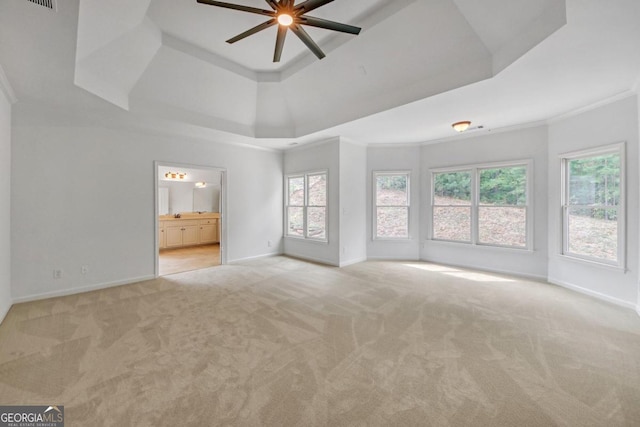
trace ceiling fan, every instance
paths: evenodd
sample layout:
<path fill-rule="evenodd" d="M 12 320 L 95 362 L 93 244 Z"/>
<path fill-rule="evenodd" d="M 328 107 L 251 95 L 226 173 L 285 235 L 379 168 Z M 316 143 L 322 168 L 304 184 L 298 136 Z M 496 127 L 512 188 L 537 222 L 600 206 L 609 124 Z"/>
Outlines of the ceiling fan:
<path fill-rule="evenodd" d="M 305 25 L 358 35 L 362 28 L 315 17 L 305 15 L 309 12 L 327 4 L 335 0 L 307 0 L 295 6 L 295 0 L 265 0 L 272 10 L 268 10 L 247 6 L 211 0 L 197 0 L 198 3 L 232 9 L 271 17 L 269 20 L 238 35 L 228 40 L 227 43 L 234 43 L 277 24 L 278 28 L 273 62 L 280 61 L 288 28 L 321 60 L 326 55 L 301 26 Z"/>

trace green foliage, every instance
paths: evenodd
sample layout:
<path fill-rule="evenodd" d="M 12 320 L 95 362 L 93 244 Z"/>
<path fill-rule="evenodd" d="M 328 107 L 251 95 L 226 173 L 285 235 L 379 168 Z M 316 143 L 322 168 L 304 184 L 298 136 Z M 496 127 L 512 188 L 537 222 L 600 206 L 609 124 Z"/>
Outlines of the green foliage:
<path fill-rule="evenodd" d="M 574 205 L 589 205 L 618 206 L 620 201 L 620 188 L 621 160 L 619 154 L 609 154 L 581 159 L 569 160 L 569 204 Z"/>
<path fill-rule="evenodd" d="M 526 168 L 522 166 L 504 168 L 486 169 L 480 170 L 479 177 L 480 195 L 480 203 L 487 205 L 509 205 L 520 206 L 526 204 Z M 471 171 L 442 173 L 435 174 L 434 189 L 436 196 L 452 198 L 458 200 L 471 201 Z"/>
<path fill-rule="evenodd" d="M 436 196 L 453 198 L 458 200 L 469 201 L 471 200 L 471 172 L 452 172 L 450 173 L 438 173 L 434 175 L 434 191 Z"/>
<path fill-rule="evenodd" d="M 407 175 L 380 175 L 376 177 L 377 185 L 378 190 L 394 190 L 407 191 Z"/>
<path fill-rule="evenodd" d="M 491 169 L 485 169 L 480 171 L 480 203 L 494 205 L 510 205 L 521 206 L 526 204 L 526 168 L 523 166 Z"/>

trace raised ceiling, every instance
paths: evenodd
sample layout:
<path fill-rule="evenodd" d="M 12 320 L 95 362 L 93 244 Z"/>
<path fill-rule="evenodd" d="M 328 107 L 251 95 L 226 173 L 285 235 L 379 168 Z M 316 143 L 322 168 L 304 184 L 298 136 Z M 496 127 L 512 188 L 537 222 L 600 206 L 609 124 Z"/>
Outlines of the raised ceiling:
<path fill-rule="evenodd" d="M 263 19 L 245 13 L 197 4 L 195 0 L 71 0 L 59 3 L 56 13 L 25 0 L 0 1 L 0 60 L 20 102 L 15 106 L 17 120 L 33 123 L 92 123 L 275 148 L 287 148 L 291 142 L 305 143 L 338 135 L 366 143 L 435 142 L 454 135 L 449 123 L 466 119 L 493 130 L 547 119 L 634 89 L 640 70 L 640 34 L 640 3 L 635 0 L 428 0 L 397 0 L 391 1 L 337 0 L 313 12 L 317 16 L 364 27 L 359 37 L 318 30 L 313 35 L 328 55 L 320 62 L 294 37 L 287 37 L 282 63 L 274 65 L 271 61 L 276 37 L 268 31 L 229 46 L 223 41 Z M 263 0 L 233 0 L 243 4 L 262 7 Z"/>
<path fill-rule="evenodd" d="M 275 26 L 256 34 L 233 45 L 227 44 L 226 40 L 265 21 L 265 16 L 214 7 L 197 3 L 193 0 L 184 1 L 168 0 L 152 0 L 146 15 L 166 34 L 205 50 L 256 72 L 265 72 L 280 71 L 307 54 L 307 49 L 297 37 L 286 36 L 286 44 L 281 61 L 274 64 L 272 60 L 277 30 Z M 344 22 L 359 22 L 377 12 L 383 6 L 389 3 L 388 0 L 338 0 L 314 10 L 310 15 L 322 18 Z M 352 36 L 314 28 L 304 28 L 318 44 L 326 44 L 330 38 L 340 43 L 349 41 Z M 229 2 L 270 10 L 272 9 L 262 0 L 230 0 Z"/>
<path fill-rule="evenodd" d="M 358 37 L 310 28 L 311 35 L 330 55 L 320 62 L 294 37 L 288 38 L 282 63 L 272 64 L 275 35 L 267 30 L 233 45 L 226 44 L 225 40 L 265 20 L 262 16 L 199 4 L 192 0 L 140 0 L 131 9 L 114 2 L 80 0 L 75 81 L 77 85 L 125 109 L 151 111 L 168 116 L 177 117 L 193 125 L 206 126 L 251 137 L 290 138 L 300 137 L 492 77 L 565 24 L 564 2 L 556 0 L 510 0 L 506 9 L 503 1 L 488 1 L 481 10 L 475 2 L 463 0 L 398 0 L 394 2 L 363 0 L 338 0 L 314 11 L 312 15 L 362 26 L 363 32 Z M 263 0 L 244 0 L 244 5 L 264 8 Z"/>

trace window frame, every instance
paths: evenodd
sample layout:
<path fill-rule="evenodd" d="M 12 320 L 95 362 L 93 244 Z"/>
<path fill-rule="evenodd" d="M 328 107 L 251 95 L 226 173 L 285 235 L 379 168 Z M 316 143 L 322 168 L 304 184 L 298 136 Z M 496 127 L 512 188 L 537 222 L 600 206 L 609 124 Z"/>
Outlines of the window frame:
<path fill-rule="evenodd" d="M 284 230 L 284 238 L 309 241 L 323 243 L 329 243 L 329 174 L 328 170 L 317 170 L 313 171 L 287 174 L 284 178 L 285 195 Z M 324 238 L 309 237 L 308 232 L 308 212 L 309 208 L 325 208 Z M 321 175 L 325 175 L 325 205 L 309 205 L 309 177 Z M 303 209 L 303 236 L 289 234 L 289 207 L 298 207 Z M 290 179 L 303 178 L 304 198 L 303 205 L 290 205 L 289 185 Z"/>
<path fill-rule="evenodd" d="M 431 182 L 430 191 L 430 218 L 431 222 L 427 239 L 436 242 L 468 245 L 475 247 L 483 247 L 509 249 L 520 251 L 532 252 L 534 247 L 534 225 L 533 168 L 534 164 L 533 159 L 523 159 L 510 161 L 476 164 L 439 168 L 433 168 L 429 169 Z M 526 222 L 525 229 L 525 245 L 519 246 L 481 242 L 479 234 L 479 208 L 488 206 L 480 204 L 480 174 L 481 170 L 511 168 L 513 167 L 524 167 L 526 179 L 525 192 L 526 203 L 522 205 L 496 205 L 497 208 L 501 206 L 521 208 L 525 209 Z M 470 173 L 471 196 L 469 205 L 471 212 L 470 226 L 471 232 L 470 241 L 453 240 L 434 238 L 435 232 L 434 210 L 438 207 L 449 207 L 449 205 L 435 205 L 435 175 L 443 173 L 453 173 L 455 172 L 465 172 Z"/>
<path fill-rule="evenodd" d="M 373 209 L 372 216 L 372 240 L 377 241 L 406 241 L 411 240 L 411 175 L 412 171 L 408 170 L 374 170 L 372 173 L 372 193 L 373 191 L 372 200 Z M 377 176 L 397 176 L 399 175 L 406 176 L 407 180 L 407 200 L 406 205 L 377 205 Z M 407 209 L 407 237 L 398 237 L 378 236 L 377 229 L 378 222 L 377 213 L 379 207 L 399 207 Z"/>
<path fill-rule="evenodd" d="M 560 256 L 596 265 L 600 265 L 622 270 L 626 269 L 626 191 L 626 142 L 621 142 L 588 149 L 559 154 L 561 179 L 560 204 L 561 218 L 560 225 L 561 229 L 560 238 Z M 617 207 L 598 205 L 591 206 L 585 205 L 573 205 L 569 203 L 570 194 L 569 161 L 595 157 L 608 154 L 618 154 L 620 158 L 620 178 L 619 193 L 620 201 Z M 611 209 L 617 209 L 617 258 L 615 262 L 600 258 L 576 253 L 569 251 L 569 212 L 572 207 L 577 207 Z"/>

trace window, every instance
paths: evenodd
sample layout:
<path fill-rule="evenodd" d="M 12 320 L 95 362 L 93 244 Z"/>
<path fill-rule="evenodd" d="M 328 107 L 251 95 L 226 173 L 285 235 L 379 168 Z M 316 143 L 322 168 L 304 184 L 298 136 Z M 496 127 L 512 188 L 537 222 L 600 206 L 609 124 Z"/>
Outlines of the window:
<path fill-rule="evenodd" d="M 478 236 L 478 242 L 484 244 L 519 247 L 525 247 L 527 236 L 527 197 L 526 177 L 527 171 L 525 166 L 483 169 L 479 170 Z"/>
<path fill-rule="evenodd" d="M 618 144 L 601 149 L 567 154 L 562 156 L 563 193 L 562 198 L 563 222 L 563 254 L 592 261 L 623 267 L 624 253 L 624 153 L 624 144 Z"/>
<path fill-rule="evenodd" d="M 287 176 L 286 236 L 323 241 L 327 242 L 327 172 L 319 172 Z"/>
<path fill-rule="evenodd" d="M 433 238 L 441 240 L 471 242 L 471 219 L 472 213 L 471 190 L 471 171 L 460 171 L 456 172 L 436 173 L 433 176 L 434 187 L 433 202 Z"/>
<path fill-rule="evenodd" d="M 409 186 L 409 172 L 374 172 L 375 190 L 375 210 L 374 239 L 409 239 L 409 209 L 410 205 Z"/>
<path fill-rule="evenodd" d="M 437 240 L 475 244 L 519 248 L 530 248 L 529 212 L 528 203 L 529 162 L 520 163 L 472 166 L 458 169 L 432 171 L 432 239 Z"/>

